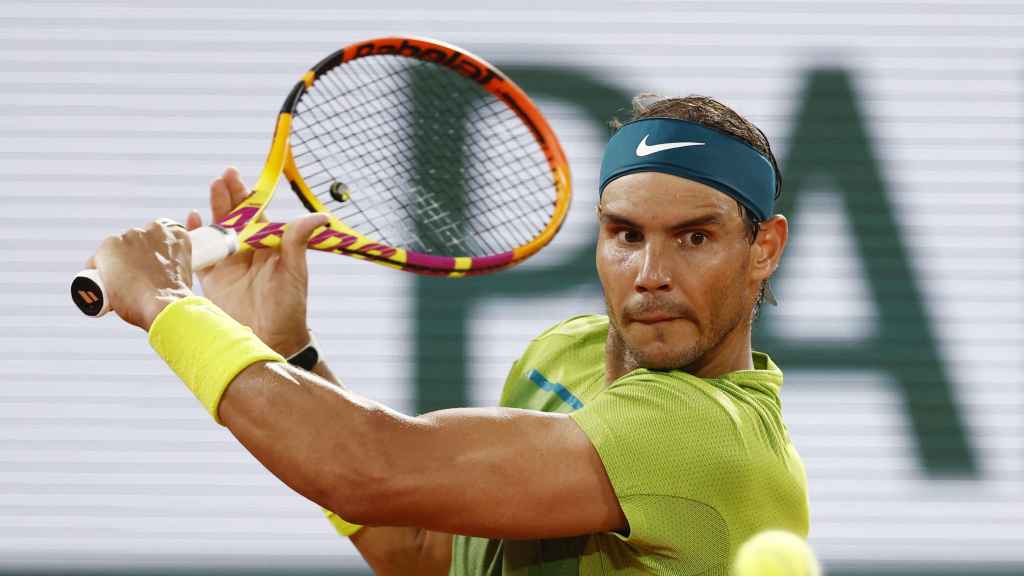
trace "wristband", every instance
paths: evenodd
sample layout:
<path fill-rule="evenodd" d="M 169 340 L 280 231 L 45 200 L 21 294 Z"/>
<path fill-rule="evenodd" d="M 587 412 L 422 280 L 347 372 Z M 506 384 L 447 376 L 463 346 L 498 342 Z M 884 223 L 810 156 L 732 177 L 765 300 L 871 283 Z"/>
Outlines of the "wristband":
<path fill-rule="evenodd" d="M 243 370 L 252 364 L 262 361 L 284 362 L 283 358 L 267 346 L 247 327 L 240 324 L 207 299 L 196 296 L 190 296 L 174 302 L 163 309 L 154 320 L 149 331 L 149 343 L 194 394 L 218 424 L 222 424 L 218 414 L 220 400 L 233 379 Z"/>
<path fill-rule="evenodd" d="M 334 527 L 338 534 L 344 537 L 349 537 L 351 536 L 363 528 L 363 526 L 355 524 L 349 523 L 333 512 L 327 509 L 322 509 L 327 519 Z"/>

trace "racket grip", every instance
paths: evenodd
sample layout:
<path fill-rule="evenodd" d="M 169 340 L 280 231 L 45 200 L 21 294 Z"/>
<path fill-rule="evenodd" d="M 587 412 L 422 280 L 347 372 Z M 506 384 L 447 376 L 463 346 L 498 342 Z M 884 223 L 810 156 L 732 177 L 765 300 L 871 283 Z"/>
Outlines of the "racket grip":
<path fill-rule="evenodd" d="M 238 248 L 238 240 L 237 233 L 232 229 L 214 225 L 197 228 L 189 232 L 192 249 L 192 267 L 193 271 L 201 270 L 218 262 L 235 253 Z"/>
<path fill-rule="evenodd" d="M 192 249 L 192 270 L 197 271 L 212 265 L 235 253 L 238 248 L 237 234 L 235 230 L 214 225 L 198 228 L 189 232 Z M 71 297 L 76 306 L 86 315 L 92 317 L 101 317 L 111 310 L 102 279 L 97 269 L 84 269 L 77 274 L 71 284 Z"/>

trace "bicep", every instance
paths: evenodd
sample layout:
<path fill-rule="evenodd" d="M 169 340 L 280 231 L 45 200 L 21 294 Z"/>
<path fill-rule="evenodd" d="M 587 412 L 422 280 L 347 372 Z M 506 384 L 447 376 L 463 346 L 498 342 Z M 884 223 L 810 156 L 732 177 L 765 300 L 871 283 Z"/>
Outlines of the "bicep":
<path fill-rule="evenodd" d="M 551 538 L 624 529 L 625 519 L 599 455 L 581 428 L 567 415 L 503 408 L 475 408 L 438 411 L 408 421 L 391 435 L 391 469 L 376 491 L 366 514 L 374 522 L 411 525 L 452 533 L 494 538 Z"/>

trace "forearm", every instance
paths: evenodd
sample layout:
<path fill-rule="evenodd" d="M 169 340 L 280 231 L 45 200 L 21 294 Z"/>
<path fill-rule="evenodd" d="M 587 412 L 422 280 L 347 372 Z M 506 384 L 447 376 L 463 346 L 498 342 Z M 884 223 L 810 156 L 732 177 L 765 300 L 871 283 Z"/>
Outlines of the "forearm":
<path fill-rule="evenodd" d="M 399 527 L 381 526 L 379 527 L 364 527 L 350 537 L 352 542 L 376 575 L 381 576 L 414 574 L 426 576 L 444 576 L 448 574 L 451 560 L 451 543 L 452 535 L 416 527 Z M 322 356 L 312 372 L 329 382 L 343 388 L 341 381 L 333 373 Z"/>
<path fill-rule="evenodd" d="M 320 357 L 313 369 L 312 372 L 325 380 L 329 383 L 344 389 L 345 387 L 341 381 L 333 373 L 324 359 Z"/>
<path fill-rule="evenodd" d="M 407 417 L 354 394 L 337 382 L 329 383 L 321 377 L 281 363 L 259 362 L 248 367 L 236 376 L 221 399 L 219 413 L 222 421 L 240 441 L 264 466 L 297 492 L 352 522 L 365 523 L 365 511 L 371 506 L 372 490 L 381 484 L 390 465 L 384 446 L 390 430 Z"/>

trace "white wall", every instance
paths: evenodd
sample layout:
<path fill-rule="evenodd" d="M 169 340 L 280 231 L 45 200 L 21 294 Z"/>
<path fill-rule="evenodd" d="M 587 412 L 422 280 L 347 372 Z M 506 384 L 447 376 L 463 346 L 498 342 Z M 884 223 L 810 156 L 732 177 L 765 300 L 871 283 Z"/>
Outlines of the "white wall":
<path fill-rule="evenodd" d="M 292 81 L 320 57 L 349 42 L 392 33 L 435 36 L 503 64 L 547 63 L 587 69 L 630 92 L 703 93 L 721 98 L 762 126 L 783 156 L 803 73 L 813 66 L 836 65 L 853 71 L 898 216 L 982 471 L 977 481 L 937 481 L 922 473 L 899 396 L 883 372 L 789 372 L 783 396 L 784 414 L 807 465 L 812 501 L 812 541 L 827 564 L 855 567 L 946 562 L 1024 565 L 1024 387 L 1021 383 L 1024 204 L 1022 197 L 1024 9 L 1018 2 L 883 1 L 839 2 L 532 2 L 518 5 L 448 2 L 440 8 L 404 1 L 353 9 L 342 2 L 298 0 L 267 10 L 243 1 L 179 2 L 5 2 L 0 11 L 0 451 L 0 567 L 201 565 L 302 567 L 362 564 L 351 545 L 335 537 L 314 506 L 281 485 L 210 419 L 149 349 L 142 333 L 113 319 L 85 320 L 68 301 L 67 282 L 104 235 L 161 216 L 183 218 L 189 208 L 205 208 L 206 183 L 230 162 L 253 180 L 261 166 L 275 112 Z M 312 324 L 336 371 L 355 389 L 400 410 L 411 410 L 411 276 L 349 259 L 318 255 L 313 258 Z M 781 333 L 793 339 L 870 337 L 874 310 L 830 182 L 801 198 L 803 215 L 778 286 L 783 298 Z M 599 296 L 587 292 L 542 303 L 490 302 L 472 320 L 474 401 L 493 403 L 507 367 L 529 337 L 566 312 L 600 311 Z M 550 263 L 588 238 L 602 138 L 564 104 L 542 101 L 569 153 L 578 195 L 565 230 L 541 258 Z M 278 219 L 299 213 L 286 188 L 272 210 Z"/>

